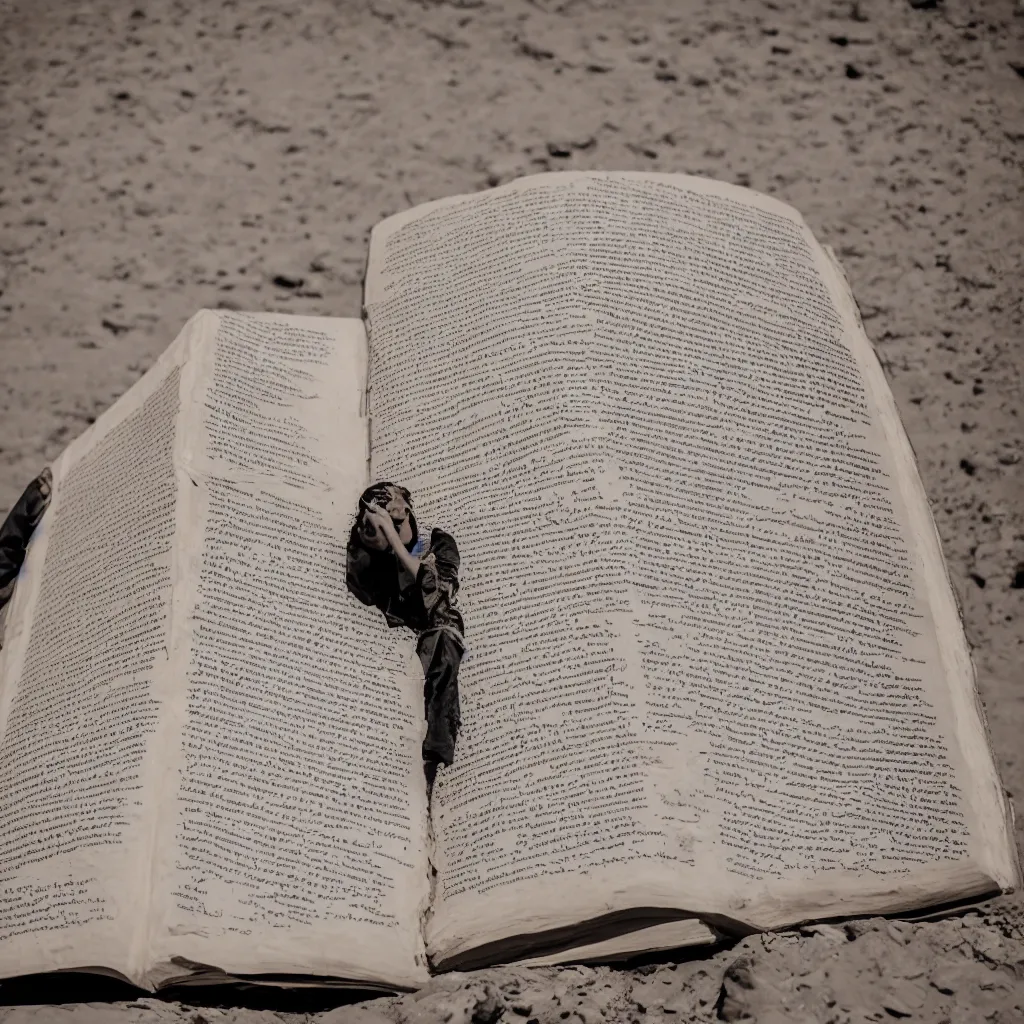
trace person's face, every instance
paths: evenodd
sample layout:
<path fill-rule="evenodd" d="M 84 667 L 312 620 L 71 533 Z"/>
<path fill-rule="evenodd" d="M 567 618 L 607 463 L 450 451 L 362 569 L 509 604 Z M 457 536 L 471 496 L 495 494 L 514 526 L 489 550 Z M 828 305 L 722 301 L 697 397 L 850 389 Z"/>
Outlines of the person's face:
<path fill-rule="evenodd" d="M 412 538 L 412 527 L 410 519 L 411 507 L 398 490 L 392 490 L 385 508 L 393 523 L 403 545 L 408 545 Z M 367 547 L 379 551 L 387 550 L 390 546 L 383 532 L 371 523 L 368 518 L 364 517 L 361 532 L 362 540 Z"/>

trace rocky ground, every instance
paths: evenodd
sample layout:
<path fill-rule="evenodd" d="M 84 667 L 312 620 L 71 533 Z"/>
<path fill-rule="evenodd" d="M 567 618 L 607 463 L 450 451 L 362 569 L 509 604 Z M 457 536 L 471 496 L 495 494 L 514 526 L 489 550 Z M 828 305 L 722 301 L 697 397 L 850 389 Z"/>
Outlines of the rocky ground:
<path fill-rule="evenodd" d="M 965 617 L 1000 770 L 1009 792 L 1024 796 L 1024 531 L 1021 290 L 1024 250 L 1021 161 L 1024 138 L 1024 7 L 1007 0 L 413 0 L 0 0 L 0 515 L 32 477 L 148 367 L 195 309 L 206 306 L 357 316 L 368 231 L 379 218 L 412 204 L 552 168 L 681 170 L 742 183 L 792 202 L 844 262 L 914 445 Z M 1005 1022 L 1024 1019 L 1024 900 L 1017 894 L 955 919 L 917 924 L 872 920 L 758 936 L 712 953 L 621 969 L 498 970 L 441 978 L 419 993 L 327 1010 L 224 1008 L 158 1000 L 37 1005 L 57 996 L 0 985 L 0 1021 L 170 1021 L 469 1022 L 756 1020 L 760 1024 L 878 1020 Z"/>

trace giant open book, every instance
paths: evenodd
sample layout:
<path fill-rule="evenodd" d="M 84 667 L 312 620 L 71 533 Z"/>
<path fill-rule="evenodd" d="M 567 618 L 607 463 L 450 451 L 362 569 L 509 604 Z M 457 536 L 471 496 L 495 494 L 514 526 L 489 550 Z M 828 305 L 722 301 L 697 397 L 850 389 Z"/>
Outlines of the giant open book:
<path fill-rule="evenodd" d="M 602 959 L 816 919 L 920 909 L 1009 890 L 1021 881 L 1010 812 L 993 763 L 958 610 L 911 448 L 840 268 L 790 206 L 742 188 L 687 176 L 597 172 L 546 174 L 417 207 L 380 222 L 371 236 L 362 320 L 200 311 L 141 380 L 56 460 L 53 502 L 33 540 L 8 618 L 0 678 L 0 976 L 61 969 L 106 969 L 147 988 L 245 976 L 414 988 L 435 970 L 495 963 Z M 396 630 L 345 590 L 345 547 L 361 490 L 381 478 L 409 487 L 420 523 L 440 525 L 458 540 L 467 649 L 460 676 L 463 725 L 453 767 L 441 770 L 428 803 L 420 756 L 423 722 L 422 672 L 409 630 Z"/>

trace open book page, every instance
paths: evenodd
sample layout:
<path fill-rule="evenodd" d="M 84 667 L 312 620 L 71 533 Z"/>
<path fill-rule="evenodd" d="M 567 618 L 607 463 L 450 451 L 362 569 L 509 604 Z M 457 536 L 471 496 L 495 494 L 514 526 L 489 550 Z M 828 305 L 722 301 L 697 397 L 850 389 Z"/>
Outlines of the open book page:
<path fill-rule="evenodd" d="M 139 982 L 133 938 L 144 917 L 153 803 L 151 787 L 159 769 L 158 723 L 168 695 L 173 562 L 179 488 L 174 457 L 181 417 L 181 374 L 195 338 L 186 330 L 138 382 L 63 452 L 53 466 L 53 493 L 49 509 L 33 535 L 10 610 L 5 646 L 0 655 L 0 976 L 100 965 Z"/>
<path fill-rule="evenodd" d="M 866 341 L 848 312 L 827 260 L 795 210 L 747 190 L 689 177 L 594 172 L 539 175 L 484 193 L 431 203 L 388 219 L 374 231 L 366 292 L 370 345 L 371 476 L 400 479 L 459 540 L 469 656 L 460 677 L 464 723 L 454 767 L 440 777 L 433 796 L 438 882 L 427 947 L 441 959 L 483 942 L 635 906 L 670 906 L 762 928 L 815 916 L 895 910 L 1013 884 L 1014 868 L 987 750 L 979 749 L 970 677 L 945 659 L 936 636 L 930 551 L 915 536 L 927 506 L 898 482 L 906 470 L 879 411 L 877 381 L 865 381 Z"/>
<path fill-rule="evenodd" d="M 361 321 L 203 312 L 205 343 L 188 372 L 189 438 L 184 464 L 190 480 L 187 584 L 175 598 L 189 637 L 174 665 L 180 682 L 168 721 L 167 769 L 152 871 L 155 900 L 148 945 L 153 985 L 183 973 L 174 956 L 236 974 L 283 973 L 322 974 L 410 987 L 428 978 L 419 921 L 429 894 L 426 853 L 426 797 L 419 752 L 423 729 L 421 687 L 402 643 L 345 589 L 345 548 L 359 493 L 366 487 L 366 420 L 361 414 L 366 368 L 366 343 Z"/>

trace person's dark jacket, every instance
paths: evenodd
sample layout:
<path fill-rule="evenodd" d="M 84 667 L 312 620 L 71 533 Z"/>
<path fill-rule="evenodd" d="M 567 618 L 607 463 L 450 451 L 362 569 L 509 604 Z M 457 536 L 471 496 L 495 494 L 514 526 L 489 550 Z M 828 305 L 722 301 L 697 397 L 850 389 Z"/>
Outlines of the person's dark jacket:
<path fill-rule="evenodd" d="M 425 545 L 418 543 L 410 553 L 420 558 L 420 567 L 414 580 L 400 568 L 398 560 L 392 551 L 375 552 L 360 545 L 349 545 L 346 582 L 349 590 L 364 604 L 374 606 L 384 613 L 390 627 L 405 626 L 417 632 L 439 625 L 452 625 L 462 633 L 464 629 L 461 614 L 453 606 L 458 587 L 459 553 L 454 537 L 437 527 L 431 530 L 429 542 Z"/>
<path fill-rule="evenodd" d="M 48 468 L 30 483 L 8 514 L 0 528 L 0 610 L 6 605 L 13 594 L 15 583 L 24 561 L 28 544 L 31 537 L 49 504 L 51 476 Z"/>

